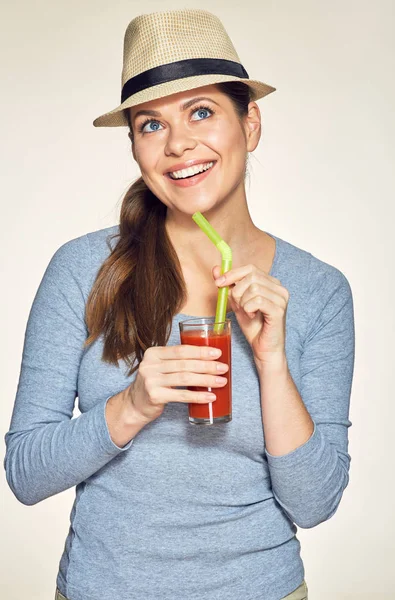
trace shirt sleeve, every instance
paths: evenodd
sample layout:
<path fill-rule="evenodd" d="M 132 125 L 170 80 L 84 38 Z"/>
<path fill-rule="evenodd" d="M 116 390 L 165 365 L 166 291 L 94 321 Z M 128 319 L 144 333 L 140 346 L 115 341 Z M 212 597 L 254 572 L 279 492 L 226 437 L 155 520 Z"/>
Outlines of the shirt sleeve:
<path fill-rule="evenodd" d="M 311 528 L 333 516 L 336 511 L 349 480 L 349 470 L 351 458 L 348 452 L 348 429 L 352 424 L 349 418 L 350 399 L 354 366 L 355 344 L 354 314 L 352 292 L 347 278 L 337 269 L 328 265 L 328 269 L 324 276 L 315 276 L 313 285 L 309 289 L 309 326 L 300 360 L 300 382 L 299 393 L 314 423 L 314 430 L 309 440 L 302 445 L 286 455 L 276 456 L 266 453 L 271 476 L 274 497 L 291 520 L 301 528 Z"/>
<path fill-rule="evenodd" d="M 84 351 L 83 346 L 88 334 L 85 322 L 85 303 L 88 296 L 91 267 L 89 240 L 86 235 L 67 242 L 56 251 L 47 267 L 32 304 L 26 328 L 19 380 L 9 431 L 5 434 L 6 452 L 4 463 L 8 484 L 19 501 L 29 506 L 78 484 L 96 472 L 114 457 L 130 448 L 134 440 L 119 448 L 111 439 L 104 412 L 109 398 L 99 398 L 92 408 L 73 419 L 73 409 L 78 392 L 77 385 L 79 366 Z"/>

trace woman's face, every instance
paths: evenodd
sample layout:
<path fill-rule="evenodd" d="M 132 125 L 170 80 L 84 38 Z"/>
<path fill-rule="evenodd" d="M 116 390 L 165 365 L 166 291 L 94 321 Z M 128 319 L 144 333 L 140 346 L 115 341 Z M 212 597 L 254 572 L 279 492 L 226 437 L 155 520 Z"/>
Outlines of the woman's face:
<path fill-rule="evenodd" d="M 249 112 L 241 124 L 230 99 L 213 84 L 137 105 L 129 109 L 133 133 L 132 152 L 146 184 L 157 197 L 170 209 L 191 215 L 196 211 L 206 211 L 221 204 L 231 195 L 244 191 L 244 178 L 247 152 L 253 151 L 259 142 L 260 132 L 260 112 L 255 102 L 249 103 Z M 184 186 L 176 185 L 170 177 L 169 172 L 179 171 L 188 167 L 188 163 L 195 160 L 204 164 L 215 163 L 202 177 L 192 177 L 189 181 L 192 185 Z"/>

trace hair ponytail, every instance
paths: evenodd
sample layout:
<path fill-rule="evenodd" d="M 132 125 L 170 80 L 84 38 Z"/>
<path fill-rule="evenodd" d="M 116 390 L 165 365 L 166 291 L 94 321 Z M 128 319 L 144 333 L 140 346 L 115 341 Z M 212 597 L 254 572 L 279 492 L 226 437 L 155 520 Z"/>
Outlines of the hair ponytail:
<path fill-rule="evenodd" d="M 123 358 L 131 368 L 129 375 L 133 374 L 139 365 L 132 367 L 135 358 L 140 363 L 147 348 L 153 345 L 166 345 L 170 335 L 172 319 L 186 300 L 187 292 L 178 257 L 165 229 L 166 206 L 155 197 L 140 176 L 127 191 L 121 208 L 119 232 L 113 236 L 119 238 L 115 248 L 101 266 L 87 302 L 86 313 L 87 326 L 90 334 L 84 345 L 88 346 L 102 333 L 105 337 L 104 348 L 102 357 L 104 361 L 116 364 L 119 358 Z"/>

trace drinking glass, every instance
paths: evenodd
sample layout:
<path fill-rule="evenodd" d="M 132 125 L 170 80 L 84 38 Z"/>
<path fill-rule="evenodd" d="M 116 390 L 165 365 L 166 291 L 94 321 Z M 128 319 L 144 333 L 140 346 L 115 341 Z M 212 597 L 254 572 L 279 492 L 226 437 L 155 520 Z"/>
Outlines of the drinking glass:
<path fill-rule="evenodd" d="M 187 386 L 187 389 L 193 391 L 205 391 L 215 393 L 217 398 L 214 402 L 204 404 L 196 403 L 189 403 L 189 423 L 196 424 L 212 425 L 218 423 L 228 422 L 232 420 L 232 406 L 231 353 L 231 320 L 227 319 L 220 323 L 216 322 L 214 317 L 208 317 L 204 318 L 193 318 L 179 322 L 181 344 L 195 345 L 200 346 L 207 346 L 218 348 L 223 352 L 217 360 L 224 363 L 228 364 L 229 370 L 222 375 L 227 378 L 227 382 L 225 386 L 213 388 L 209 387 Z"/>

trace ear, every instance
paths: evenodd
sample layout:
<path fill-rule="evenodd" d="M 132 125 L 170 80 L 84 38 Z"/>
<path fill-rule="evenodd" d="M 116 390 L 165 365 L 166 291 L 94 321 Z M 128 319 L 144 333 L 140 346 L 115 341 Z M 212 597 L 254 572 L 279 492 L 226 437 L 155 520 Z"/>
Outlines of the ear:
<path fill-rule="evenodd" d="M 247 147 L 247 151 L 251 152 L 255 150 L 259 142 L 261 135 L 261 116 L 259 107 L 255 101 L 249 102 L 248 113 L 245 118 L 245 128 Z"/>

